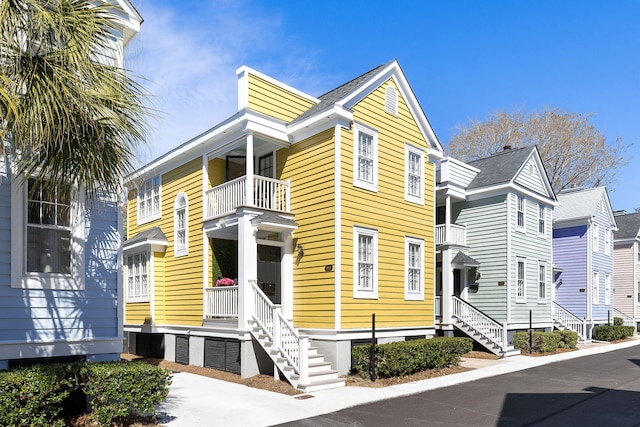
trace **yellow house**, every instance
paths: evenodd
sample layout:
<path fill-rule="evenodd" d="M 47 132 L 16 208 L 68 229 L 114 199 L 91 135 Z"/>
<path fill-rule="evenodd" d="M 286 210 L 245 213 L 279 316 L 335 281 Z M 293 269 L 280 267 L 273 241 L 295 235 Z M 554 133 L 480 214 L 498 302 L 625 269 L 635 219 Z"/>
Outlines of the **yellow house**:
<path fill-rule="evenodd" d="M 276 370 L 296 387 L 307 391 L 344 384 L 337 376 L 349 372 L 351 348 L 371 339 L 373 313 L 377 343 L 434 336 L 434 223 L 435 163 L 443 151 L 397 61 L 390 61 L 317 98 L 244 66 L 238 70 L 238 113 L 147 165 L 128 178 L 128 239 L 124 245 L 125 275 L 125 327 L 128 351 L 157 356 L 183 363 L 211 367 L 247 375 Z"/>

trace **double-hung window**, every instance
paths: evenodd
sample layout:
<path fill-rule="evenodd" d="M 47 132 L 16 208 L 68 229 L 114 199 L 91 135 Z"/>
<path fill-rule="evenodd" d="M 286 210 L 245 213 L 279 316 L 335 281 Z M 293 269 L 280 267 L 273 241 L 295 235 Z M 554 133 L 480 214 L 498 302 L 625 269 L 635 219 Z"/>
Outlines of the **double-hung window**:
<path fill-rule="evenodd" d="M 149 252 L 141 252 L 139 253 L 131 254 L 126 257 L 126 275 L 127 297 L 127 302 L 145 302 L 149 301 Z"/>
<path fill-rule="evenodd" d="M 594 222 L 592 229 L 592 234 L 593 232 L 592 238 L 593 252 L 595 253 L 599 252 L 599 224 L 595 223 Z"/>
<path fill-rule="evenodd" d="M 609 229 L 605 229 L 604 238 L 605 236 L 604 243 L 604 254 L 606 255 L 610 255 L 611 251 L 611 237 L 612 231 Z"/>
<path fill-rule="evenodd" d="M 524 258 L 517 258 L 516 263 L 516 302 L 526 302 L 526 262 Z"/>
<path fill-rule="evenodd" d="M 354 227 L 354 298 L 366 298 L 375 299 L 378 297 L 377 256 L 378 234 L 377 230 L 360 227 Z"/>
<path fill-rule="evenodd" d="M 539 277 L 538 282 L 538 302 L 546 302 L 547 275 L 547 268 L 546 263 L 540 262 L 538 266 L 538 273 Z"/>
<path fill-rule="evenodd" d="M 373 191 L 377 191 L 378 183 L 378 160 L 377 156 L 378 132 L 361 124 L 356 123 L 354 126 L 354 186 Z"/>
<path fill-rule="evenodd" d="M 592 302 L 595 304 L 599 304 L 600 300 L 599 295 L 599 272 L 595 271 L 593 272 L 592 281 Z"/>
<path fill-rule="evenodd" d="M 539 209 L 538 228 L 538 233 L 540 237 L 545 237 L 546 235 L 546 211 L 544 206 L 543 205 L 539 205 Z"/>
<path fill-rule="evenodd" d="M 161 202 L 160 195 L 160 176 L 156 176 L 156 177 L 149 179 L 139 186 L 138 191 L 137 204 L 138 202 L 138 224 L 140 224 L 160 218 L 160 206 Z"/>
<path fill-rule="evenodd" d="M 605 304 L 609 305 L 610 303 L 611 305 L 611 275 L 609 274 L 605 274 Z"/>
<path fill-rule="evenodd" d="M 424 300 L 424 294 L 423 283 L 424 267 L 423 258 L 424 244 L 423 240 L 409 237 L 405 237 L 405 300 Z"/>
<path fill-rule="evenodd" d="M 179 256 L 188 255 L 188 226 L 187 203 L 187 199 L 185 193 L 180 193 L 176 198 L 174 205 L 174 255 Z"/>
<path fill-rule="evenodd" d="M 517 198 L 517 221 L 516 226 L 518 230 L 524 231 L 525 229 L 525 207 L 526 209 L 525 201 L 524 197 L 518 195 Z"/>
<path fill-rule="evenodd" d="M 77 191 L 70 186 L 60 187 L 50 189 L 34 179 L 26 179 L 26 185 L 20 182 L 20 177 L 15 177 L 12 186 L 11 240 L 12 244 L 11 273 L 11 286 L 17 288 L 52 289 L 84 289 L 84 206 Z"/>
<path fill-rule="evenodd" d="M 424 157 L 423 151 L 406 143 L 405 148 L 405 200 L 421 204 L 424 203 L 423 189 L 424 185 L 423 161 Z"/>

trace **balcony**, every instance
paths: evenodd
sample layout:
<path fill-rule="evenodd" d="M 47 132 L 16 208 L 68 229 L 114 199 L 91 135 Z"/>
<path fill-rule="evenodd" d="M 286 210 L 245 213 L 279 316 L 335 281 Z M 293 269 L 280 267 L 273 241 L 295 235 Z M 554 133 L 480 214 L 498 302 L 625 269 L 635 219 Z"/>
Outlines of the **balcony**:
<path fill-rule="evenodd" d="M 436 245 L 449 244 L 466 246 L 466 226 L 459 225 L 455 224 L 450 224 L 450 234 L 448 237 L 446 234 L 446 224 L 437 224 L 436 227 L 436 232 L 435 239 Z"/>
<path fill-rule="evenodd" d="M 242 176 L 210 189 L 205 192 L 205 220 L 211 219 L 232 213 L 239 207 L 246 206 L 281 212 L 290 212 L 290 185 L 289 181 L 282 181 L 257 175 L 253 175 L 253 187 L 250 193 L 254 196 L 247 203 L 247 176 Z"/>

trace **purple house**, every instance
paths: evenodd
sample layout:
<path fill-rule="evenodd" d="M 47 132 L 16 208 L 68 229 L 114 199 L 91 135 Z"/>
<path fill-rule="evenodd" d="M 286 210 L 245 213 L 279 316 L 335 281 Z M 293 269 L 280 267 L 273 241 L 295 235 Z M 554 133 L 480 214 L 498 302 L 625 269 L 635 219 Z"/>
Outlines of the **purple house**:
<path fill-rule="evenodd" d="M 553 218 L 553 252 L 555 285 L 553 318 L 557 328 L 576 330 L 583 340 L 590 338 L 593 327 L 613 320 L 614 313 L 613 288 L 613 233 L 617 228 L 606 187 L 588 188 L 578 188 L 565 190 L 557 195 L 559 206 L 555 208 Z"/>

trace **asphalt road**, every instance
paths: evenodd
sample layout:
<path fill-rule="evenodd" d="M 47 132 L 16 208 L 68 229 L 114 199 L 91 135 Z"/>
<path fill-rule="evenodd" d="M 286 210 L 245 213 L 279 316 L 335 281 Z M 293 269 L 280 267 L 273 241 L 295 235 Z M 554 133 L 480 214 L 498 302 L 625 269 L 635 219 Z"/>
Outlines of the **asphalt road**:
<path fill-rule="evenodd" d="M 591 356 L 582 357 L 454 386 L 355 407 L 321 416 L 301 420 L 281 425 L 286 426 L 320 427 L 349 426 L 501 426 L 582 426 L 586 427 L 619 426 L 640 426 L 640 347 L 634 347 Z"/>

